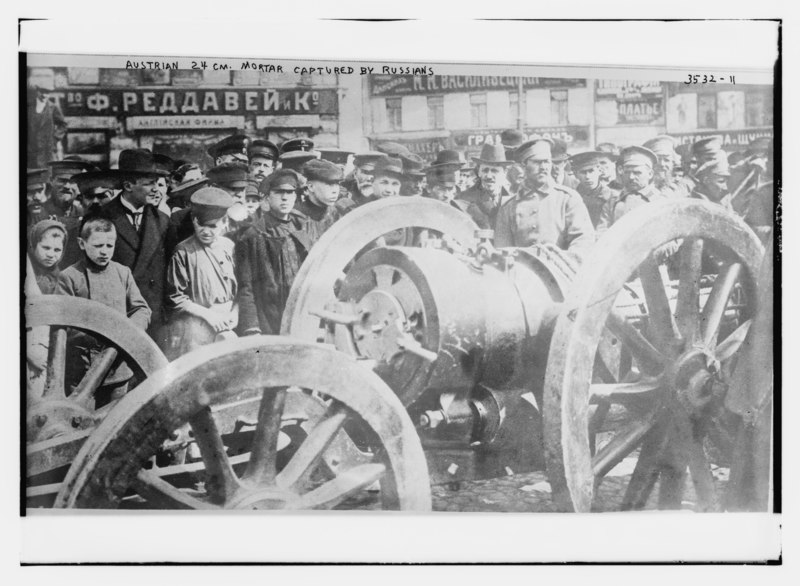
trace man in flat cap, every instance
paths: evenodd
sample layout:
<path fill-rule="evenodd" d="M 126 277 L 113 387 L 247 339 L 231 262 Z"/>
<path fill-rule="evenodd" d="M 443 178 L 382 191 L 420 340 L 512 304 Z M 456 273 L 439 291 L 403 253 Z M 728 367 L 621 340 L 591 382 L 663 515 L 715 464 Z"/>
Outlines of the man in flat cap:
<path fill-rule="evenodd" d="M 486 214 L 474 203 L 468 200 L 455 198 L 457 191 L 456 176 L 453 170 L 440 167 L 429 170 L 427 177 L 429 188 L 428 193 L 428 197 L 447 203 L 470 216 L 480 228 L 490 228 L 490 221 Z"/>
<path fill-rule="evenodd" d="M 595 233 L 587 210 L 579 194 L 570 188 L 555 183 L 552 177 L 552 141 L 548 139 L 535 139 L 522 144 L 516 152 L 516 157 L 525 170 L 526 180 L 520 193 L 501 207 L 497 216 L 494 243 L 496 247 L 529 246 L 538 242 L 550 243 L 581 258 L 591 247 L 595 239 Z"/>
<path fill-rule="evenodd" d="M 95 166 L 77 156 L 70 156 L 60 161 L 49 161 L 51 179 L 52 193 L 46 207 L 49 214 L 61 217 L 76 217 L 80 215 L 80 209 L 74 209 L 73 204 L 76 200 L 79 193 L 74 177 L 81 173 L 96 170 Z"/>
<path fill-rule="evenodd" d="M 295 209 L 304 214 L 308 219 L 307 229 L 310 241 L 312 245 L 317 242 L 324 232 L 341 217 L 341 212 L 335 205 L 339 198 L 339 186 L 343 178 L 342 170 L 338 165 L 326 160 L 314 160 L 309 161 L 303 165 L 301 172 L 307 181 L 305 195 L 296 202 Z"/>
<path fill-rule="evenodd" d="M 667 135 L 659 135 L 645 142 L 643 146 L 653 152 L 657 158 L 657 162 L 655 170 L 654 183 L 657 189 L 667 198 L 674 198 L 687 197 L 695 186 L 687 179 L 677 177 L 675 170 L 679 157 L 675 149 L 676 145 L 674 139 Z"/>
<path fill-rule="evenodd" d="M 249 178 L 258 184 L 275 170 L 279 154 L 279 150 L 277 146 L 269 140 L 258 139 L 252 141 L 248 147 L 247 151 L 249 164 Z"/>
<path fill-rule="evenodd" d="M 153 195 L 157 189 L 157 179 L 166 175 L 165 171 L 158 168 L 152 153 L 145 149 L 131 149 L 120 152 L 118 170 L 121 193 L 103 207 L 104 214 L 114 224 L 118 236 L 112 260 L 130 268 L 135 282 L 152 312 L 148 333 L 155 338 L 163 323 L 162 313 L 167 255 L 175 245 L 175 233 L 171 228 L 168 216 L 147 203 L 148 197 Z"/>
<path fill-rule="evenodd" d="M 374 199 L 373 187 L 374 171 L 377 161 L 385 157 L 383 154 L 377 151 L 369 151 L 355 155 L 353 162 L 354 168 L 350 175 L 343 181 L 343 187 L 348 191 L 349 195 L 347 198 L 340 199 L 336 206 L 344 213 L 345 213 Z"/>
<path fill-rule="evenodd" d="M 221 140 L 207 149 L 209 154 L 214 162 L 215 166 L 228 162 L 236 161 L 248 164 L 247 154 L 247 150 L 250 140 L 247 136 L 239 134 L 234 134 Z"/>
<path fill-rule="evenodd" d="M 618 196 L 611 198 L 603 208 L 597 228 L 598 236 L 602 233 L 628 212 L 642 205 L 663 199 L 663 197 L 654 185 L 655 168 L 657 164 L 657 157 L 653 152 L 646 148 L 638 146 L 630 146 L 623 149 L 620 154 L 620 159 L 623 172 L 622 179 L 623 187 L 622 191 Z"/>
<path fill-rule="evenodd" d="M 601 179 L 601 162 L 604 154 L 597 151 L 589 151 L 573 155 L 570 159 L 571 166 L 578 180 L 578 185 L 576 191 L 580 194 L 587 209 L 593 225 L 596 228 L 600 220 L 602 209 L 615 194 Z"/>
<path fill-rule="evenodd" d="M 498 211 L 503 204 L 513 198 L 507 188 L 506 172 L 513 165 L 512 161 L 507 160 L 504 146 L 485 143 L 482 148 L 480 156 L 472 158 L 477 165 L 478 181 L 472 188 L 458 194 L 457 199 L 474 204 L 489 221 L 489 227 L 494 228 Z"/>
<path fill-rule="evenodd" d="M 276 335 L 280 333 L 281 318 L 292 283 L 311 246 L 311 241 L 307 232 L 307 217 L 293 208 L 302 182 L 298 173 L 289 169 L 279 169 L 260 184 L 259 189 L 264 195 L 262 205 L 250 224 L 244 230 L 235 246 L 235 259 L 237 279 L 239 283 L 239 315 L 238 330 L 241 335 L 260 334 Z"/>

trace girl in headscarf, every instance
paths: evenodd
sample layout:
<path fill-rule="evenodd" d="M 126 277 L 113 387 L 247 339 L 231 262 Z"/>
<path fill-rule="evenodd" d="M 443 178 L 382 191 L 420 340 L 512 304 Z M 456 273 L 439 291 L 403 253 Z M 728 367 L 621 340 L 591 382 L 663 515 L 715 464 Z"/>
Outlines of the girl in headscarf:
<path fill-rule="evenodd" d="M 42 294 L 54 294 L 59 274 L 59 263 L 62 257 L 67 236 L 67 232 L 65 226 L 56 220 L 46 219 L 38 222 L 31 228 L 28 254 L 36 283 Z"/>

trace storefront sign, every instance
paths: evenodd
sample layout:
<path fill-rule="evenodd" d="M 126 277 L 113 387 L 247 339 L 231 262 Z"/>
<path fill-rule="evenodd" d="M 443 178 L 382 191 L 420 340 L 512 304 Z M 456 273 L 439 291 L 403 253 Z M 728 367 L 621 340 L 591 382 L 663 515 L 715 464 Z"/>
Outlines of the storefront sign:
<path fill-rule="evenodd" d="M 438 152 L 445 149 L 453 148 L 453 147 L 448 137 L 433 137 L 429 138 L 401 139 L 392 138 L 391 141 L 400 143 L 413 153 L 419 156 L 428 163 L 434 161 Z M 390 139 L 379 139 L 370 139 L 370 148 L 374 150 L 376 145 Z"/>
<path fill-rule="evenodd" d="M 606 125 L 664 125 L 664 89 L 661 82 L 644 80 L 598 80 L 596 90 L 598 109 L 603 111 L 603 115 L 597 117 Z M 614 102 L 615 116 L 609 115 L 610 109 L 603 106 Z"/>
<path fill-rule="evenodd" d="M 442 75 L 424 76 L 402 75 L 374 75 L 370 77 L 371 96 L 393 96 L 488 91 L 518 91 L 521 78 L 523 89 L 560 88 L 567 88 L 586 87 L 586 79 L 497 76 L 456 76 Z"/>
<path fill-rule="evenodd" d="M 126 122 L 128 131 L 175 129 L 180 130 L 219 129 L 244 128 L 244 116 L 204 116 L 136 116 L 128 118 Z"/>
<path fill-rule="evenodd" d="M 338 110 L 338 97 L 335 89 L 312 90 L 299 88 L 286 90 L 213 89 L 207 90 L 185 89 L 152 89 L 120 90 L 116 89 L 68 90 L 64 91 L 59 102 L 66 116 L 124 115 L 129 116 L 191 116 L 262 114 L 336 114 Z"/>
<path fill-rule="evenodd" d="M 767 128 L 755 128 L 739 130 L 728 130 L 726 131 L 714 130 L 690 133 L 675 133 L 671 135 L 681 144 L 691 144 L 702 138 L 712 136 L 721 136 L 723 140 L 723 147 L 747 147 L 749 143 L 757 138 L 764 137 L 773 137 L 774 131 L 772 127 Z"/>
<path fill-rule="evenodd" d="M 588 143 L 588 127 L 580 126 L 557 126 L 549 127 L 526 128 L 522 130 L 526 140 L 537 138 L 546 138 L 563 140 L 569 147 L 584 146 Z M 453 138 L 456 147 L 462 149 L 480 149 L 485 144 L 500 144 L 502 129 L 488 129 L 486 130 L 476 130 L 454 133 Z"/>

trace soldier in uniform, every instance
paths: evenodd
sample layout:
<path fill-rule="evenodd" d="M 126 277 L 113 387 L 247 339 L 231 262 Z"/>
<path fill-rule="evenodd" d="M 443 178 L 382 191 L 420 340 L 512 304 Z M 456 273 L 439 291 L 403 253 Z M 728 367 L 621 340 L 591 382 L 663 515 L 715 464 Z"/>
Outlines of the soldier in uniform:
<path fill-rule="evenodd" d="M 235 247 L 236 274 L 239 285 L 239 311 L 238 332 L 243 335 L 263 333 L 276 335 L 280 333 L 281 318 L 292 283 L 311 246 L 307 230 L 307 218 L 293 207 L 301 184 L 299 175 L 291 169 L 279 169 L 260 184 L 259 189 L 265 196 L 261 207 L 253 220 L 244 230 Z"/>
<path fill-rule="evenodd" d="M 578 193 L 567 187 L 555 184 L 552 175 L 552 141 L 548 139 L 536 139 L 524 143 L 518 149 L 516 157 L 526 171 L 526 181 L 520 193 L 501 207 L 497 215 L 494 244 L 498 247 L 529 246 L 537 242 L 546 242 L 568 251 L 580 258 L 590 249 L 595 239 L 595 234 L 587 209 Z"/>
<path fill-rule="evenodd" d="M 578 185 L 576 191 L 580 194 L 587 209 L 593 225 L 595 229 L 599 223 L 603 206 L 614 196 L 614 192 L 601 179 L 601 162 L 604 154 L 597 151 L 591 151 L 573 155 L 570 159 L 570 163 L 578 180 Z"/>
<path fill-rule="evenodd" d="M 248 145 L 247 152 L 249 167 L 249 178 L 258 184 L 262 181 L 274 171 L 279 154 L 279 150 L 277 146 L 269 140 L 258 139 L 253 141 Z"/>
<path fill-rule="evenodd" d="M 157 190 L 156 180 L 165 173 L 157 167 L 152 153 L 144 149 L 131 149 L 121 151 L 119 158 L 120 195 L 103 206 L 103 213 L 115 226 L 117 239 L 112 260 L 130 268 L 137 286 L 152 312 L 148 333 L 155 338 L 162 324 L 162 313 L 167 255 L 175 245 L 175 238 L 168 216 L 147 203 L 147 197 Z"/>
<path fill-rule="evenodd" d="M 235 134 L 221 140 L 207 149 L 208 153 L 214 162 L 214 166 L 229 162 L 235 162 L 248 163 L 247 154 L 247 148 L 250 142 L 249 138 L 243 135 Z"/>
<path fill-rule="evenodd" d="M 718 153 L 722 151 L 722 137 L 717 135 L 698 139 L 692 146 L 692 153 L 698 167 L 709 161 L 713 160 Z"/>
<path fill-rule="evenodd" d="M 730 177 L 730 171 L 727 157 L 724 152 L 720 151 L 716 156 L 700 165 L 695 173 L 697 184 L 690 196 L 693 198 L 713 202 L 732 212 L 733 210 L 729 202 L 726 197 L 728 193 L 728 181 Z"/>
<path fill-rule="evenodd" d="M 598 236 L 602 233 L 628 212 L 644 204 L 664 198 L 654 185 L 654 170 L 657 164 L 657 156 L 647 148 L 638 146 L 630 146 L 623 149 L 620 154 L 620 160 L 623 171 L 622 179 L 623 188 L 620 194 L 608 200 L 607 204 L 603 207 L 600 220 L 597 226 Z"/>
<path fill-rule="evenodd" d="M 653 152 L 657 158 L 654 182 L 657 189 L 667 198 L 676 198 L 689 196 L 694 186 L 689 179 L 676 177 L 675 171 L 678 155 L 675 149 L 675 142 L 673 138 L 667 135 L 660 135 L 645 142 L 643 146 Z"/>
<path fill-rule="evenodd" d="M 374 199 L 372 185 L 374 177 L 373 173 L 378 160 L 382 159 L 384 155 L 377 151 L 369 151 L 355 155 L 353 163 L 354 167 L 353 172 L 343 181 L 343 187 L 348 191 L 349 197 L 340 199 L 337 203 L 337 206 L 343 214 Z"/>
<path fill-rule="evenodd" d="M 307 230 L 311 244 L 315 244 L 326 230 L 341 217 L 341 212 L 335 205 L 339 198 L 339 186 L 344 174 L 339 166 L 329 161 L 315 159 L 303 164 L 302 173 L 307 181 L 305 197 L 299 198 L 295 205 L 295 209 L 303 213 L 308 219 Z"/>
<path fill-rule="evenodd" d="M 489 227 L 494 228 L 498 211 L 505 202 L 513 198 L 506 186 L 506 172 L 513 165 L 512 161 L 507 160 L 505 149 L 501 144 L 493 145 L 485 143 L 482 148 L 480 156 L 473 158 L 478 167 L 478 179 L 476 185 L 458 195 L 458 199 L 468 202 L 476 206 L 481 213 L 488 219 Z"/>

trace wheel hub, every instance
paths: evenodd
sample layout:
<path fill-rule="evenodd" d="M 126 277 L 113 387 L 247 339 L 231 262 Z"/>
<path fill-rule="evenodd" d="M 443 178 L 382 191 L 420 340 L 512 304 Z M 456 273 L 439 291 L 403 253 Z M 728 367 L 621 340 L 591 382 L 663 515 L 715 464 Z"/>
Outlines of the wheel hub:
<path fill-rule="evenodd" d="M 390 293 L 376 289 L 367 293 L 357 304 L 357 312 L 361 319 L 354 325 L 353 330 L 356 345 L 362 355 L 370 359 L 387 362 L 396 354 L 402 351 L 399 340 L 404 334 L 405 314 L 402 307 L 396 298 Z"/>
<path fill-rule="evenodd" d="M 85 408 L 73 402 L 66 400 L 49 400 L 41 404 L 33 406 L 29 409 L 27 416 L 27 441 L 31 443 L 43 441 L 72 432 L 92 428 L 97 424 L 94 414 Z"/>
<path fill-rule="evenodd" d="M 674 391 L 679 401 L 689 413 L 694 413 L 706 406 L 713 396 L 713 382 L 718 371 L 719 365 L 714 355 L 704 348 L 692 347 L 679 356 L 667 376 L 668 387 Z"/>

